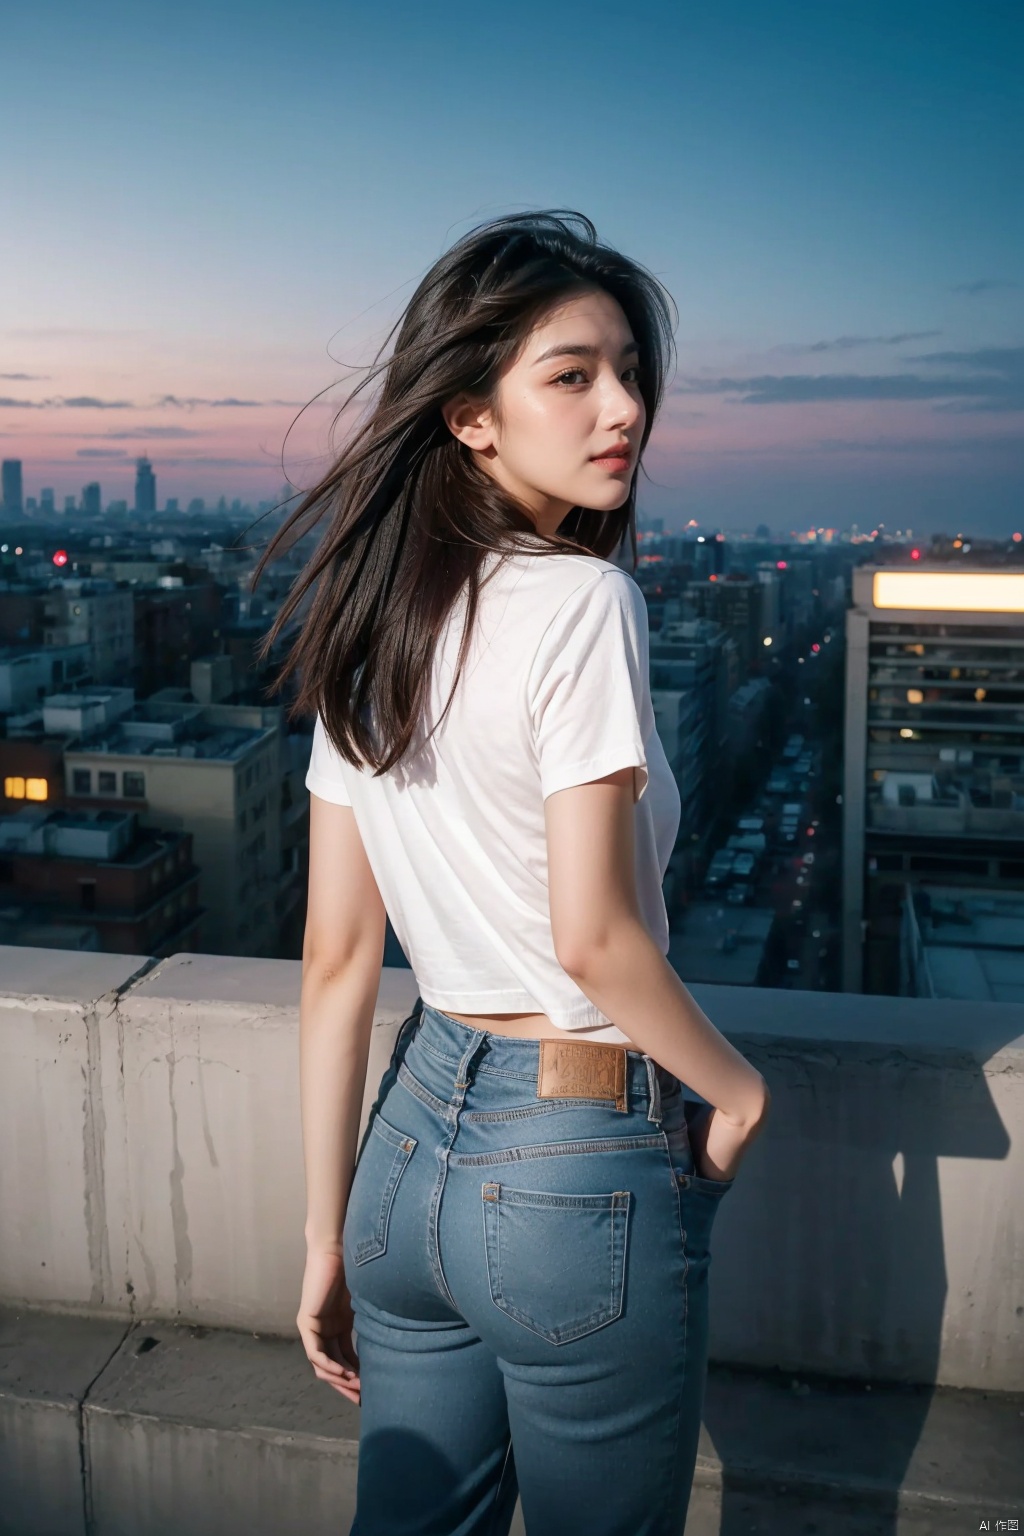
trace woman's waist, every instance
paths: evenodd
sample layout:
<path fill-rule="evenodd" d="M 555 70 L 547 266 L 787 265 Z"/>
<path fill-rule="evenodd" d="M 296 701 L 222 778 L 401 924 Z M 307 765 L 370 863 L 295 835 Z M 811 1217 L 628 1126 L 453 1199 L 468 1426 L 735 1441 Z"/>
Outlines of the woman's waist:
<path fill-rule="evenodd" d="M 418 1017 L 406 1022 L 413 1027 L 400 1052 L 399 1080 L 425 1102 L 446 1116 L 458 1106 L 496 1110 L 529 1110 L 536 1113 L 587 1103 L 621 1115 L 642 1109 L 644 1114 L 681 1090 L 678 1079 L 652 1059 L 627 1046 L 577 1039 L 574 1033 L 562 1030 L 551 1036 L 519 1037 L 486 1030 L 478 1023 L 470 1025 L 427 1004 Z"/>
<path fill-rule="evenodd" d="M 490 1033 L 518 1039 L 565 1039 L 589 1041 L 601 1044 L 614 1044 L 643 1055 L 638 1046 L 614 1026 L 597 1026 L 592 1029 L 568 1030 L 555 1024 L 545 1013 L 516 1013 L 489 1015 L 478 1013 L 461 1013 L 448 1009 L 438 1011 L 472 1029 L 482 1029 Z"/>

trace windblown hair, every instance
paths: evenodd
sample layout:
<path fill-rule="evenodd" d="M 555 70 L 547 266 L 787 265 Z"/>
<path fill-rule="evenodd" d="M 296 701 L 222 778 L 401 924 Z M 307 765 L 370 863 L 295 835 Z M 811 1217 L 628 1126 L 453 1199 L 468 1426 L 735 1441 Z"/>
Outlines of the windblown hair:
<path fill-rule="evenodd" d="M 440 408 L 463 391 L 496 411 L 498 382 L 546 311 L 580 291 L 602 288 L 620 304 L 640 349 L 639 387 L 647 412 L 639 454 L 643 455 L 663 393 L 672 347 L 675 305 L 659 281 L 646 269 L 599 242 L 593 223 L 580 213 L 560 210 L 510 215 L 476 227 L 453 245 L 429 270 L 346 405 L 380 374 L 383 385 L 369 415 L 322 480 L 306 494 L 271 539 L 254 572 L 254 585 L 270 561 L 326 517 L 330 519 L 314 553 L 297 577 L 260 649 L 264 658 L 288 623 L 301 619 L 299 632 L 275 680 L 275 689 L 295 674 L 294 715 L 321 714 L 326 732 L 345 761 L 384 773 L 405 755 L 425 705 L 434 650 L 453 604 L 468 584 L 466 623 L 447 714 L 464 663 L 475 620 L 482 560 L 493 550 L 503 557 L 522 547 L 524 534 L 534 555 L 569 550 L 612 559 L 629 531 L 633 570 L 636 566 L 635 471 L 627 500 L 615 511 L 573 507 L 554 536 L 540 536 L 529 513 L 478 465 L 445 424 Z M 393 352 L 381 360 L 397 329 Z"/>

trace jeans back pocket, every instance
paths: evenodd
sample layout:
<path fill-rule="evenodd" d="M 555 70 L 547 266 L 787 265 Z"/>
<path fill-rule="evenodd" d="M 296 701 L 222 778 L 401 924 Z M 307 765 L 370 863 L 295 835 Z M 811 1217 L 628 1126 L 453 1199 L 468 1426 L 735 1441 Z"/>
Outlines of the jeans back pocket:
<path fill-rule="evenodd" d="M 345 1221 L 345 1237 L 355 1264 L 362 1264 L 381 1255 L 386 1251 L 389 1219 L 398 1185 L 417 1143 L 416 1139 L 397 1130 L 376 1114 L 373 1119 L 355 1170 Z"/>
<path fill-rule="evenodd" d="M 520 1190 L 491 1181 L 482 1186 L 487 1267 L 491 1299 L 506 1315 L 556 1345 L 567 1343 L 616 1320 L 623 1311 L 627 1237 L 631 1207 L 630 1193 L 568 1194 Z"/>

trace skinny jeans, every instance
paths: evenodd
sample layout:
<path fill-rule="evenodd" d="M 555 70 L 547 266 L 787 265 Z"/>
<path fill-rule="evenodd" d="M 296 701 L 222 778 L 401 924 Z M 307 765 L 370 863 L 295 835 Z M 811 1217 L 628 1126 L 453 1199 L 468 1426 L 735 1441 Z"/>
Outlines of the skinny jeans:
<path fill-rule="evenodd" d="M 474 1029 L 420 1000 L 400 1031 L 360 1145 L 342 1235 L 362 1383 L 356 1515 L 349 1536 L 507 1536 L 519 1494 L 527 1536 L 683 1536 L 695 1464 L 707 1370 L 709 1239 L 717 1209 L 734 1182 L 695 1177 L 688 1122 L 708 1106 L 646 1054 L 627 1051 L 625 1108 L 600 1098 L 538 1097 L 539 1042 Z"/>

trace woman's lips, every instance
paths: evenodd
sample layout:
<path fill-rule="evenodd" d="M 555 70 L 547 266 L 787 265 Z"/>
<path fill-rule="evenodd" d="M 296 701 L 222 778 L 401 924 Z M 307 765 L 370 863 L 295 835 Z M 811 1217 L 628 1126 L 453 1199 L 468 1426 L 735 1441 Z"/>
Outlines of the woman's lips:
<path fill-rule="evenodd" d="M 631 461 L 629 456 L 624 454 L 612 454 L 592 459 L 593 464 L 613 472 L 622 472 L 628 469 Z"/>

